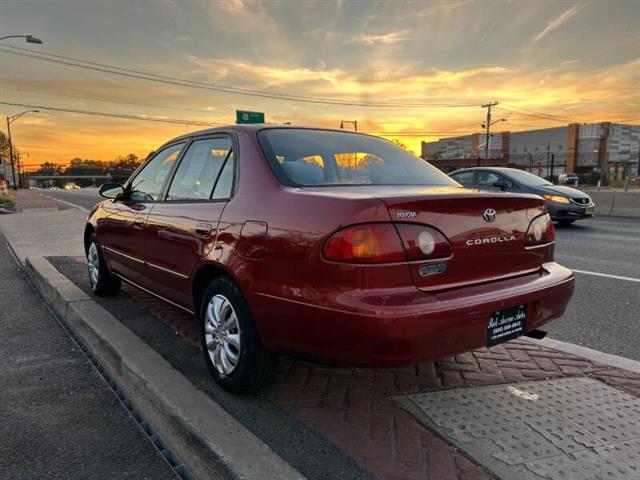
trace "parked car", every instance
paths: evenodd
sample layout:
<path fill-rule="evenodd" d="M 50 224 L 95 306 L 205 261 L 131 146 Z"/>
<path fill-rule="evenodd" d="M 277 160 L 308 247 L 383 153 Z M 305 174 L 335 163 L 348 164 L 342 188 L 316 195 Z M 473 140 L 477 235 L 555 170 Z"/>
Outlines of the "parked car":
<path fill-rule="evenodd" d="M 526 193 L 535 194 L 543 197 L 552 220 L 564 225 L 573 223 L 577 220 L 594 216 L 595 205 L 587 194 L 571 187 L 555 185 L 548 181 L 538 176 L 522 170 L 512 168 L 490 167 L 482 167 L 457 170 L 449 174 L 454 179 L 467 187 L 483 190 L 494 191 L 503 191 L 513 193 Z"/>
<path fill-rule="evenodd" d="M 536 195 L 470 191 L 429 164 L 385 140 L 373 136 L 332 130 L 247 125 L 207 130 L 178 137 L 156 150 L 125 184 L 105 184 L 99 191 L 106 199 L 91 210 L 84 235 L 90 283 L 97 296 L 115 295 L 122 279 L 194 315 L 200 326 L 205 361 L 216 382 L 233 393 L 255 390 L 268 381 L 278 353 L 285 352 L 335 363 L 377 367 L 401 365 L 499 343 L 536 330 L 564 312 L 574 289 L 573 272 L 553 261 L 555 232 L 542 200 Z"/>
<path fill-rule="evenodd" d="M 579 179 L 579 177 L 574 173 L 563 173 L 565 174 L 560 174 L 558 177 L 558 183 L 563 184 L 571 184 L 575 186 L 577 186 Z"/>

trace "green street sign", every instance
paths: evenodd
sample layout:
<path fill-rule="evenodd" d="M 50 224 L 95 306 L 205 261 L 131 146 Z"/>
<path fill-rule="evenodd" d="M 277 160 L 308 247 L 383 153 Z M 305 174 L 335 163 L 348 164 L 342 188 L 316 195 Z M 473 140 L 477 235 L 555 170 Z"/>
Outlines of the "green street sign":
<path fill-rule="evenodd" d="M 236 124 L 260 124 L 265 123 L 265 114 L 262 112 L 240 111 L 236 111 Z"/>

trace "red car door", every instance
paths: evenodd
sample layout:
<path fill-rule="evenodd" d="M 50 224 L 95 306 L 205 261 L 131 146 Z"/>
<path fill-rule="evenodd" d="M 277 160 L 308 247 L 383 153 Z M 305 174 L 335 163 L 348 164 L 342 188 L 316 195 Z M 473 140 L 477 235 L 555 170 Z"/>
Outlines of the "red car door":
<path fill-rule="evenodd" d="M 235 163 L 232 137 L 226 135 L 195 139 L 188 147 L 170 183 L 164 200 L 155 204 L 146 220 L 146 238 L 145 257 L 148 288 L 166 299 L 192 311 L 191 278 L 200 262 L 213 248 L 219 220 L 226 204 L 232 194 L 235 174 Z"/>
<path fill-rule="evenodd" d="M 163 186 L 174 163 L 177 159 L 185 143 L 179 143 L 164 148 L 147 161 L 143 166 L 127 184 L 124 197 L 106 204 L 104 208 L 106 214 L 99 223 L 99 239 L 103 247 L 104 253 L 111 269 L 134 283 L 143 284 L 146 273 L 145 262 L 145 224 L 151 208 L 158 199 Z"/>

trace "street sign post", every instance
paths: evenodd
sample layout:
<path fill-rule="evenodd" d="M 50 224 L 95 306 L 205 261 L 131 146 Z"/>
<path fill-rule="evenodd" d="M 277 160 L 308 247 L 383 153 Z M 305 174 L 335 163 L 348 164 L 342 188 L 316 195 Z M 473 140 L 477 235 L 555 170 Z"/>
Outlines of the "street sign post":
<path fill-rule="evenodd" d="M 236 124 L 260 124 L 265 123 L 265 114 L 262 112 L 240 111 L 236 111 Z"/>

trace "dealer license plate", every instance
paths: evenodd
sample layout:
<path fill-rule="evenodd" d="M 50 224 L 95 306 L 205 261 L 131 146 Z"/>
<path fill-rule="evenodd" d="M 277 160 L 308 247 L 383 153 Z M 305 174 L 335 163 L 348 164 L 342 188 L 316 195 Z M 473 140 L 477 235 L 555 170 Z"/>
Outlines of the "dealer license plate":
<path fill-rule="evenodd" d="M 593 215 L 595 210 L 596 209 L 592 206 L 588 207 L 586 207 L 585 212 L 586 215 Z"/>
<path fill-rule="evenodd" d="M 526 305 L 522 304 L 517 306 L 496 311 L 490 315 L 487 331 L 487 346 L 492 346 L 513 339 L 522 335 L 526 332 L 526 318 L 527 314 Z"/>

